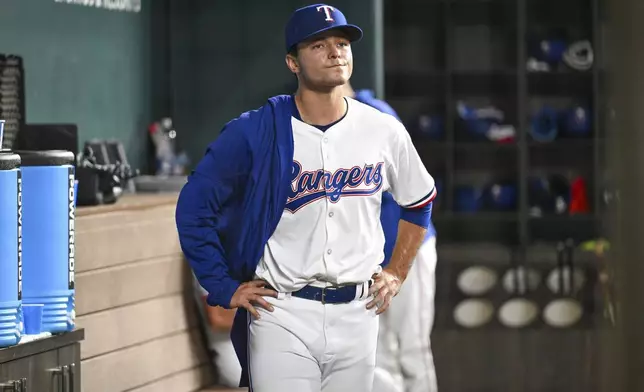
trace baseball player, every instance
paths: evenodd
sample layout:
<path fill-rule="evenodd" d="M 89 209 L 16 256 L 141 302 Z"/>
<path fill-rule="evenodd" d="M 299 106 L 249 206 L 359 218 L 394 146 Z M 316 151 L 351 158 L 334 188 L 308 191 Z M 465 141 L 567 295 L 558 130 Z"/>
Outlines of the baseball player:
<path fill-rule="evenodd" d="M 241 367 L 235 353 L 230 337 L 230 331 L 232 327 L 235 314 L 235 310 L 218 307 L 209 306 L 206 301 L 208 294 L 206 290 L 198 283 L 197 279 L 193 276 L 194 295 L 198 308 L 199 317 L 202 323 L 208 344 L 208 350 L 217 373 L 218 385 L 229 387 L 234 387 L 238 386 L 241 375 Z"/>
<path fill-rule="evenodd" d="M 426 234 L 436 189 L 403 125 L 393 117 L 345 96 L 342 87 L 349 80 L 353 67 L 351 45 L 364 35 L 359 27 L 349 24 L 339 9 L 322 3 L 296 9 L 286 25 L 286 66 L 298 77 L 298 90 L 293 96 L 275 96 L 260 108 L 245 113 L 229 122 L 206 152 L 182 190 L 177 204 L 176 219 L 182 249 L 201 285 L 207 290 L 209 305 L 238 309 L 231 335 L 242 369 L 241 385 L 258 392 L 372 391 L 380 314 L 386 310 L 408 276 L 410 266 Z M 403 209 L 391 262 L 383 269 L 380 265 L 384 258 L 384 236 L 379 218 L 382 194 L 387 190 Z"/>
<path fill-rule="evenodd" d="M 434 316 L 435 270 L 437 261 L 435 228 L 430 223 L 424 240 L 412 265 L 409 276 L 399 293 L 393 300 L 388 311 L 380 316 L 380 323 L 374 384 L 373 392 L 435 392 L 437 388 L 436 374 L 430 342 L 430 337 Z M 396 240 L 401 209 L 389 192 L 384 192 L 382 196 L 382 208 L 380 217 L 385 237 L 385 256 L 382 266 L 386 267 L 389 263 Z M 401 121 L 394 109 L 384 101 L 376 98 L 371 90 L 354 90 L 349 82 L 345 86 L 345 94 L 394 117 Z"/>

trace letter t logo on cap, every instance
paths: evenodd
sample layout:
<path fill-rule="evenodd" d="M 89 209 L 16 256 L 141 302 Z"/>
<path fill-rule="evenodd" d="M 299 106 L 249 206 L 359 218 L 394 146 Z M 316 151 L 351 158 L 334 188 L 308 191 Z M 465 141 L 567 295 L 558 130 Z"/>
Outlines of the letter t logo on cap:
<path fill-rule="evenodd" d="M 316 8 L 317 11 L 324 10 L 326 17 L 325 21 L 332 22 L 335 20 L 331 17 L 331 11 L 335 11 L 333 7 L 327 5 L 323 5 Z"/>

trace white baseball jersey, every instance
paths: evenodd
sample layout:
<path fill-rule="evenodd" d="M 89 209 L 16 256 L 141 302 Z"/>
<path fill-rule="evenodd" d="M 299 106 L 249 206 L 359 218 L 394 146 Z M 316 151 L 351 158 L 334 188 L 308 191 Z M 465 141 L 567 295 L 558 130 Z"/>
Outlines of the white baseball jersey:
<path fill-rule="evenodd" d="M 348 97 L 348 111 L 344 117 L 324 132 L 293 117 L 294 154 L 291 189 L 281 220 L 265 247 L 264 253 L 256 270 L 257 277 L 266 281 L 280 292 L 290 292 L 298 290 L 309 284 L 320 285 L 336 285 L 365 282 L 379 270 L 384 257 L 384 236 L 380 221 L 381 196 L 384 191 L 390 191 L 397 203 L 404 207 L 420 206 L 432 200 L 436 193 L 434 182 L 420 158 L 405 127 L 393 117 Z"/>

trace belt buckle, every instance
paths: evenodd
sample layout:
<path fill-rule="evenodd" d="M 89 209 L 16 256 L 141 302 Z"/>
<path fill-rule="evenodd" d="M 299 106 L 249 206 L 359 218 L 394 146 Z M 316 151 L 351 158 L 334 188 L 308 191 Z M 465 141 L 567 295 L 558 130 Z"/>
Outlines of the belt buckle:
<path fill-rule="evenodd" d="M 322 304 L 326 304 L 325 298 L 326 294 L 326 287 L 322 287 L 321 292 L 321 300 L 320 300 Z"/>

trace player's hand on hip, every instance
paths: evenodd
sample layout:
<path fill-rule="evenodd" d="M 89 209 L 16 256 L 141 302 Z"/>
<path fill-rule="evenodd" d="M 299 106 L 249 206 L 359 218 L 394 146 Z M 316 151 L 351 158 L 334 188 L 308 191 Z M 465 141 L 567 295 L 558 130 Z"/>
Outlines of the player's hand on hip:
<path fill-rule="evenodd" d="M 375 298 L 367 304 L 367 309 L 371 309 L 376 305 L 378 308 L 375 314 L 382 314 L 389 306 L 393 297 L 397 295 L 400 289 L 402 282 L 400 278 L 385 268 L 382 272 L 373 276 L 374 282 L 369 290 L 369 294 Z"/>
<path fill-rule="evenodd" d="M 255 306 L 258 306 L 270 312 L 274 310 L 273 306 L 266 301 L 263 297 L 266 296 L 277 298 L 278 294 L 275 290 L 266 288 L 267 284 L 265 281 L 259 280 L 254 280 L 240 285 L 232 297 L 230 305 L 231 308 L 244 308 L 252 314 L 255 318 L 259 319 L 260 315 Z"/>

